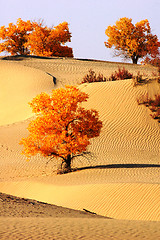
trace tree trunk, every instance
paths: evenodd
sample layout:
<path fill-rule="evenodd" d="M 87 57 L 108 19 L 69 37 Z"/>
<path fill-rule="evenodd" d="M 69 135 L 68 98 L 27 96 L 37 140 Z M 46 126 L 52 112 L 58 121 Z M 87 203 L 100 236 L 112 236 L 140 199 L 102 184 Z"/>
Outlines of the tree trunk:
<path fill-rule="evenodd" d="M 136 55 L 132 56 L 132 60 L 133 64 L 137 64 L 138 60 L 138 56 L 134 56 Z"/>
<path fill-rule="evenodd" d="M 61 173 L 66 173 L 71 171 L 71 155 L 69 154 L 66 159 L 62 161 L 61 168 Z"/>
<path fill-rule="evenodd" d="M 71 169 L 71 156 L 70 153 L 67 157 L 66 162 L 65 160 L 66 166 L 67 169 Z"/>

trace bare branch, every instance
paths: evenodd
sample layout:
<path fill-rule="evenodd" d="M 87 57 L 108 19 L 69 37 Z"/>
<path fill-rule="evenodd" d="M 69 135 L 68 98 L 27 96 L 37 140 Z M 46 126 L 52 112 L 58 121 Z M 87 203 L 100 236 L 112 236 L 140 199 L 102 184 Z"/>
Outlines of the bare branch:
<path fill-rule="evenodd" d="M 71 159 L 82 156 L 82 157 L 86 157 L 86 159 L 89 154 L 92 158 L 93 154 L 90 152 L 86 152 L 88 151 L 84 152 L 83 152 L 79 154 L 73 155 L 72 154 Z"/>

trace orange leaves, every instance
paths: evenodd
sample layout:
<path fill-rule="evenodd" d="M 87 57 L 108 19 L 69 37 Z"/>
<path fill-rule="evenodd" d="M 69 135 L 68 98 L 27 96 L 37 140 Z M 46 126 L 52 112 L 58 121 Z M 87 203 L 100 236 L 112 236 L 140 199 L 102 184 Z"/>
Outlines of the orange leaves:
<path fill-rule="evenodd" d="M 9 23 L 8 28 L 5 28 L 3 25 L 0 29 L 0 39 L 4 40 L 2 44 L 1 42 L 1 46 L 0 51 L 7 51 L 12 54 L 10 55 L 21 54 L 28 54 L 28 53 L 27 49 L 24 48 L 24 44 L 26 43 L 29 32 L 32 31 L 32 25 L 30 21 L 28 21 L 26 22 L 19 18 L 17 21 L 16 25 L 12 23 Z"/>
<path fill-rule="evenodd" d="M 0 29 L 0 38 L 3 39 L 4 39 L 6 34 L 6 30 L 5 26 L 2 26 Z"/>
<path fill-rule="evenodd" d="M 87 110 L 79 106 L 80 103 L 87 101 L 88 95 L 82 92 L 75 87 L 71 86 L 66 86 L 66 88 L 57 89 L 52 91 L 52 95 L 50 97 L 47 93 L 42 93 L 33 99 L 30 105 L 36 114 L 36 118 L 30 122 L 28 127 L 29 135 L 26 139 L 24 139 L 20 142 L 24 147 L 23 153 L 27 156 L 31 156 L 40 153 L 44 156 L 52 156 L 61 158 L 66 159 L 68 155 L 73 156 L 79 155 L 81 153 L 85 152 L 89 143 L 89 139 L 95 137 L 99 136 L 102 127 L 102 123 L 99 119 L 98 112 L 95 110 Z"/>
<path fill-rule="evenodd" d="M 118 20 L 114 26 L 109 26 L 106 30 L 105 32 L 108 37 L 108 41 L 104 43 L 107 48 L 109 48 L 114 47 L 116 51 L 120 53 L 115 55 L 121 55 L 121 54 L 126 58 L 131 58 L 133 62 L 133 63 L 137 63 L 138 59 L 142 58 L 148 54 L 156 55 L 160 53 L 158 49 L 160 45 L 157 36 L 151 34 L 151 29 L 148 20 L 146 19 L 139 22 L 134 25 L 132 23 L 132 19 L 126 18 L 125 17 Z"/>
<path fill-rule="evenodd" d="M 24 21 L 20 18 L 18 18 L 16 24 L 10 23 L 7 28 L 4 26 L 0 27 L 0 39 L 5 40 L 0 45 L 0 52 L 4 51 L 8 51 L 11 55 L 20 54 L 34 54 L 40 56 L 60 56 L 73 57 L 72 47 L 64 46 L 65 43 L 71 41 L 71 33 L 69 32 L 68 23 L 64 22 L 53 28 L 48 28 L 47 26 L 43 26 L 43 22 L 36 23 L 38 22 L 31 22 L 30 20 Z"/>
<path fill-rule="evenodd" d="M 51 107 L 51 100 L 50 96 L 46 93 L 42 93 L 38 95 L 28 104 L 32 107 L 32 111 L 36 113 L 40 112 L 40 111 L 42 112 L 46 110 L 48 110 L 49 107 Z"/>
<path fill-rule="evenodd" d="M 73 57 L 72 49 L 66 46 L 62 46 L 61 44 L 64 44 L 71 41 L 71 33 L 69 32 L 68 23 L 64 22 L 53 28 L 49 28 L 45 26 L 42 26 L 42 23 L 34 23 L 34 29 L 28 38 L 28 43 L 27 41 L 26 45 L 29 49 L 31 53 L 40 56 L 62 56 Z"/>

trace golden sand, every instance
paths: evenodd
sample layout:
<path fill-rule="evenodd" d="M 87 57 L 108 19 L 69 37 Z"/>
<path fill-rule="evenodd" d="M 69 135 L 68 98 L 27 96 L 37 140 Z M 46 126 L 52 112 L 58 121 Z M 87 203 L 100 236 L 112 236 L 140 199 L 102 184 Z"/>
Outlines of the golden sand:
<path fill-rule="evenodd" d="M 150 76 L 157 70 L 149 66 L 93 61 L 86 61 L 71 59 L 62 59 L 24 58 L 19 61 L 0 60 L 0 81 L 1 85 L 0 94 L 0 165 L 1 169 L 0 178 L 0 192 L 6 193 L 21 197 L 29 198 L 78 210 L 88 209 L 90 211 L 113 219 L 88 219 L 66 217 L 60 218 L 36 218 L 28 217 L 27 219 L 1 216 L 0 227 L 0 233 L 1 239 L 7 239 L 13 233 L 12 239 L 126 239 L 156 239 L 160 238 L 159 222 L 160 218 L 160 132 L 159 123 L 150 117 L 150 110 L 144 106 L 137 104 L 137 98 L 148 91 L 151 97 L 160 91 L 160 86 L 156 81 L 140 86 L 133 87 L 133 80 L 126 80 L 111 82 L 85 84 L 79 85 L 83 77 L 91 68 L 96 72 L 108 76 L 120 67 L 124 67 L 136 75 L 138 71 Z M 66 85 L 78 85 L 81 90 L 89 94 L 89 101 L 83 105 L 88 109 L 93 108 L 99 111 L 100 117 L 103 122 L 103 128 L 100 136 L 92 141 L 89 149 L 95 156 L 89 159 L 82 158 L 74 160 L 73 167 L 77 167 L 77 171 L 63 175 L 56 175 L 57 161 L 46 164 L 46 159 L 36 155 L 28 163 L 21 153 L 22 148 L 19 144 L 21 138 L 27 136 L 27 126 L 33 114 L 27 103 L 39 93 L 44 92 L 50 93 L 54 88 L 61 87 Z M 53 81 L 54 76 L 56 80 L 56 85 Z"/>

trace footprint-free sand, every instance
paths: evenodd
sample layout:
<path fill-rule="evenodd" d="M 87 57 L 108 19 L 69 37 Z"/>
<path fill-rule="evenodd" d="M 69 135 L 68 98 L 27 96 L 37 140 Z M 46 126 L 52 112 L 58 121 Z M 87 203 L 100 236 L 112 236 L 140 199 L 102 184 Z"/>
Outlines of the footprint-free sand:
<path fill-rule="evenodd" d="M 139 72 L 150 77 L 158 71 L 155 67 L 109 62 L 62 58 L 18 57 L 9 60 L 0 58 L 0 170 L 0 198 L 0 239 L 111 239 L 126 240 L 141 239 L 156 240 L 160 239 L 160 127 L 159 123 L 150 116 L 150 110 L 144 106 L 137 104 L 137 98 L 148 92 L 151 97 L 160 92 L 160 84 L 154 80 L 145 84 L 133 86 L 133 79 L 99 83 L 80 84 L 84 76 L 91 69 L 108 77 L 119 67 L 124 67 L 135 75 Z M 27 126 L 33 115 L 28 103 L 33 97 L 42 92 L 51 93 L 52 89 L 62 87 L 66 85 L 76 85 L 83 91 L 89 94 L 89 100 L 82 105 L 88 109 L 92 108 L 99 111 L 100 118 L 103 122 L 103 127 L 99 137 L 92 140 L 89 150 L 93 153 L 93 157 L 75 159 L 72 167 L 78 169 L 71 173 L 60 175 L 55 174 L 59 164 L 58 160 L 53 161 L 46 165 L 46 159 L 36 155 L 28 163 L 21 153 L 22 147 L 19 143 L 22 137 L 27 137 Z M 83 209 L 89 210 L 89 214 Z"/>

